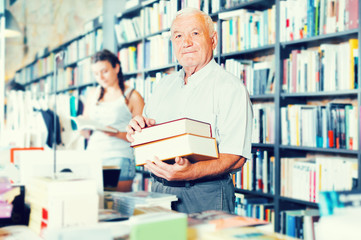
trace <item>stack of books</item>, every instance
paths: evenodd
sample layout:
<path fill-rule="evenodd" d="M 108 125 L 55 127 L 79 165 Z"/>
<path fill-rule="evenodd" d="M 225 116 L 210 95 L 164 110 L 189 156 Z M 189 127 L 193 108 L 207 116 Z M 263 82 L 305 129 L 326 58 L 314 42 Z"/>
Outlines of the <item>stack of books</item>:
<path fill-rule="evenodd" d="M 211 124 L 187 118 L 182 118 L 176 120 L 163 123 L 144 128 L 141 132 L 136 132 L 133 136 L 134 140 L 131 145 L 134 149 L 135 158 L 137 166 L 145 164 L 146 160 L 153 161 L 155 156 L 163 161 L 173 159 L 178 156 L 185 157 L 192 161 L 208 160 L 209 159 L 218 158 L 218 151 L 216 139 L 212 137 Z"/>
<path fill-rule="evenodd" d="M 11 204 L 15 197 L 20 194 L 20 188 L 18 187 L 12 187 L 11 183 L 7 177 L 0 177 L 0 218 L 10 218 L 12 213 L 13 205 Z"/>
<path fill-rule="evenodd" d="M 131 217 L 134 213 L 135 208 L 142 207 L 146 207 L 159 206 L 167 209 L 171 209 L 171 203 L 178 200 L 177 196 L 171 194 L 151 192 L 141 191 L 136 192 L 111 192 L 112 197 L 114 202 L 113 204 L 113 208 L 123 214 Z"/>
<path fill-rule="evenodd" d="M 61 178 L 55 179 L 48 177 L 38 177 L 32 179 L 26 186 L 26 190 L 25 201 L 29 204 L 31 209 L 29 221 L 29 227 L 42 237 L 45 232 L 74 226 L 85 226 L 97 223 L 98 221 L 98 211 L 99 199 L 95 180 L 87 179 Z"/>

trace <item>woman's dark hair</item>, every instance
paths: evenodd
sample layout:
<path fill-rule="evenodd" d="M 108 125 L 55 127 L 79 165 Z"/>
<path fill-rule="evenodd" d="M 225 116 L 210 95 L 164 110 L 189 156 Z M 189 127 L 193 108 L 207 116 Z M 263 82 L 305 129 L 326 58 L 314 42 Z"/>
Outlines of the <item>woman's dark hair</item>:
<path fill-rule="evenodd" d="M 110 51 L 106 49 L 104 49 L 102 50 L 97 52 L 91 59 L 91 63 L 93 64 L 98 62 L 99 61 L 107 61 L 111 64 L 114 69 L 118 63 L 119 67 L 119 71 L 117 76 L 118 78 L 118 83 L 121 90 L 124 96 L 124 91 L 125 87 L 124 84 L 124 80 L 123 76 L 120 62 L 116 55 L 114 54 Z M 98 101 L 100 101 L 103 97 L 104 93 L 104 89 L 105 88 L 101 87 L 101 92 L 99 96 Z"/>

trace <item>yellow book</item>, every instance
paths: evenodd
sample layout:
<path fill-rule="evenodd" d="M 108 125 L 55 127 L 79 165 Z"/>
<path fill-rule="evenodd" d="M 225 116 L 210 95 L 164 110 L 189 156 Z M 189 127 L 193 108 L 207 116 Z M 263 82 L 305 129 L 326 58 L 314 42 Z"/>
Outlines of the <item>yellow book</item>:
<path fill-rule="evenodd" d="M 355 68 L 354 70 L 355 62 L 355 57 L 354 50 L 357 49 L 358 49 L 358 39 L 351 39 L 349 40 L 350 48 L 350 89 L 354 89 L 355 87 Z"/>

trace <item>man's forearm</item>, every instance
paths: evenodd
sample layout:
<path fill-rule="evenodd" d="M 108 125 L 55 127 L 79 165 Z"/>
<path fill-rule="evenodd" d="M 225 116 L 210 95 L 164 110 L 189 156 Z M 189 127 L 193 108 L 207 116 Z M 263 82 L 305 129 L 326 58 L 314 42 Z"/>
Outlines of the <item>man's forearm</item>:
<path fill-rule="evenodd" d="M 193 164 L 192 165 L 192 169 L 189 173 L 188 180 L 198 179 L 200 178 L 217 176 L 226 173 L 228 173 L 241 169 L 244 164 L 246 159 L 240 156 L 231 154 L 227 154 L 221 153 L 218 159 L 211 160 L 207 161 L 200 161 Z"/>

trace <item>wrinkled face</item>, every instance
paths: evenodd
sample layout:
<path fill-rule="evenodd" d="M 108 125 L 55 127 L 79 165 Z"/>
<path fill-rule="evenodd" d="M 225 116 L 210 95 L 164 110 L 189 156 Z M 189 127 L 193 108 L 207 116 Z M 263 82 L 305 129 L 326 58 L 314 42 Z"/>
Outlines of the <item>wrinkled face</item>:
<path fill-rule="evenodd" d="M 172 42 L 176 57 L 178 61 L 185 69 L 190 68 L 195 68 L 196 71 L 200 69 L 208 63 L 212 59 L 213 55 L 213 50 L 216 46 L 217 42 L 217 36 L 216 31 L 211 37 L 203 17 L 199 14 L 189 14 L 187 15 L 181 15 L 176 18 L 173 23 L 171 31 L 172 31 Z"/>
<path fill-rule="evenodd" d="M 94 76 L 96 80 L 101 86 L 105 88 L 117 85 L 118 84 L 118 80 L 117 75 L 119 71 L 120 68 L 118 64 L 113 69 L 113 67 L 110 62 L 106 61 L 99 61 L 93 64 L 92 65 L 92 69 Z"/>

